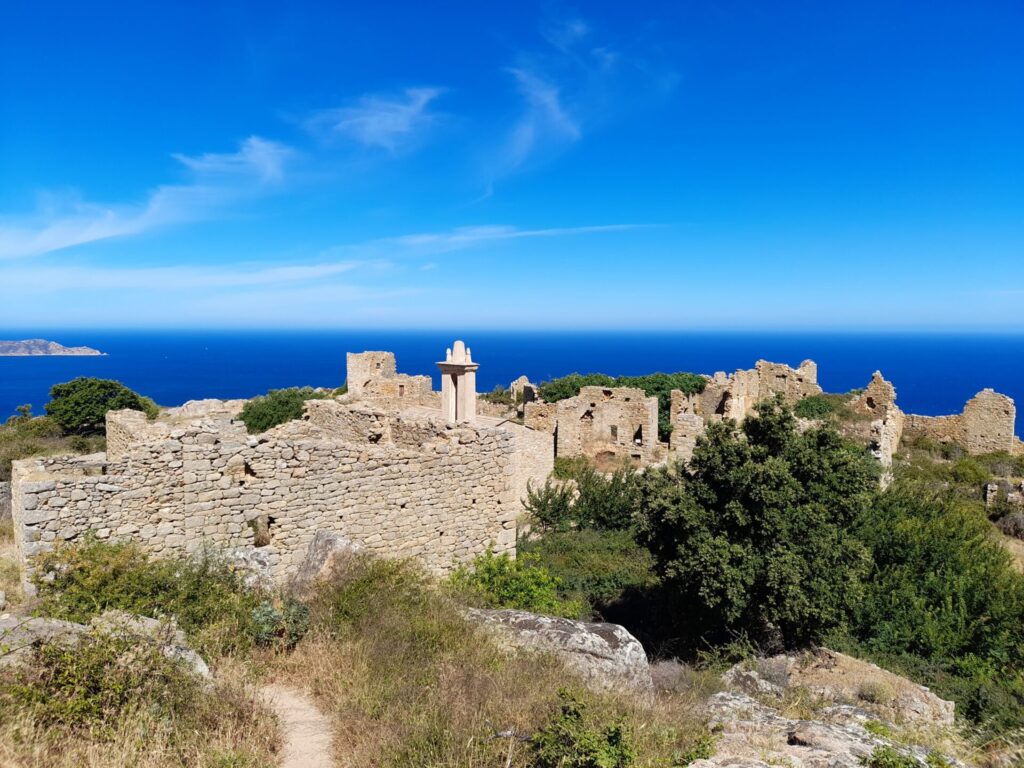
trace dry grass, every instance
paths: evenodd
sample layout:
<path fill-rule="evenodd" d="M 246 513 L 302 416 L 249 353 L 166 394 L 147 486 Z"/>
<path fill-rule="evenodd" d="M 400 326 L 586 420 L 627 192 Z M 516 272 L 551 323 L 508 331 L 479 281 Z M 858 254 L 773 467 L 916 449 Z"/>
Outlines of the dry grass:
<path fill-rule="evenodd" d="M 102 735 L 91 731 L 52 725 L 40 725 L 28 709 L 0 713 L 0 767 L 5 768 L 147 768 L 193 767 L 200 768 L 270 768 L 276 765 L 275 752 L 280 748 L 276 720 L 261 702 L 245 665 L 227 662 L 220 665 L 214 686 L 195 698 L 188 724 L 153 715 L 143 707 L 121 713 Z"/>
<path fill-rule="evenodd" d="M 392 768 L 514 766 L 530 766 L 532 754 L 528 738 L 550 721 L 558 706 L 559 688 L 579 688 L 579 681 L 551 657 L 537 654 L 509 654 L 498 649 L 489 638 L 462 619 L 456 605 L 404 564 L 370 563 L 368 573 L 328 590 L 316 606 L 317 628 L 290 654 L 276 657 L 271 675 L 278 681 L 310 693 L 334 722 L 336 760 L 341 767 L 388 766 Z M 636 767 L 674 766 L 708 735 L 701 707 L 707 693 L 686 686 L 660 694 L 654 707 L 644 707 L 626 695 L 586 695 L 588 711 L 596 723 L 624 722 L 636 747 Z"/>

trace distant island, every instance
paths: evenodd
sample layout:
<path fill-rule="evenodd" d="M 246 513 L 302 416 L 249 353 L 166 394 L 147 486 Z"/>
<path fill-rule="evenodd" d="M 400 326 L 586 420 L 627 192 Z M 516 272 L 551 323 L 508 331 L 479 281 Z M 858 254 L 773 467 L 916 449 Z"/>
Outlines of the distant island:
<path fill-rule="evenodd" d="M 75 347 L 66 347 L 56 342 L 39 339 L 29 339 L 17 341 L 0 341 L 0 356 L 97 356 L 106 354 L 93 348 L 81 346 Z"/>

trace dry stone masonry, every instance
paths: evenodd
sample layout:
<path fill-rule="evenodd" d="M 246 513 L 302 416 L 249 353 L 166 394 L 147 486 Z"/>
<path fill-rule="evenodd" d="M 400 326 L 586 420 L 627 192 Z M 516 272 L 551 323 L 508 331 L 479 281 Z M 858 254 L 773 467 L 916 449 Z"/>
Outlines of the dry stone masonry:
<path fill-rule="evenodd" d="M 220 406 L 188 407 L 150 422 L 136 410 L 108 413 L 108 453 L 81 457 L 50 457 L 15 462 L 12 500 L 16 546 L 25 558 L 92 531 L 99 538 L 134 539 L 152 553 L 192 553 L 207 545 L 223 550 L 260 548 L 278 579 L 295 571 L 318 530 L 335 531 L 372 555 L 416 557 L 439 573 L 492 547 L 498 552 L 514 552 L 522 497 L 529 482 L 542 482 L 552 468 L 551 436 L 481 418 L 474 423 L 450 423 L 436 410 L 380 408 L 380 401 L 351 397 L 345 402 L 318 399 L 307 403 L 306 417 L 252 436 Z M 390 352 L 354 357 L 359 391 L 372 394 L 374 381 L 400 379 L 389 364 Z"/>

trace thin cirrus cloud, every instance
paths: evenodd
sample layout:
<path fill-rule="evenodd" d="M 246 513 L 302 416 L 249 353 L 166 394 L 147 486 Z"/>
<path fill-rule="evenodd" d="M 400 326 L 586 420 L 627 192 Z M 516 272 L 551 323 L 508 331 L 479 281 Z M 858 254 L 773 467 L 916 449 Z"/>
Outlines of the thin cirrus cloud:
<path fill-rule="evenodd" d="M 282 286 L 314 285 L 351 279 L 357 271 L 366 278 L 374 273 L 392 273 L 396 264 L 488 245 L 496 242 L 526 238 L 553 238 L 605 233 L 634 229 L 641 225 L 613 225 L 528 229 L 500 225 L 461 227 L 446 231 L 395 236 L 335 246 L 324 250 L 308 262 L 282 265 L 248 262 L 225 263 L 216 265 L 182 265 L 162 267 L 110 267 L 36 266 L 5 270 L 8 285 L 17 285 L 19 297 L 31 294 L 90 291 L 94 292 L 136 290 L 151 293 L 187 293 L 240 290 L 264 287 L 271 292 Z M 418 266 L 439 267 L 435 264 Z"/>
<path fill-rule="evenodd" d="M 205 219 L 222 212 L 233 203 L 266 194 L 283 184 L 294 150 L 277 142 L 254 136 L 243 141 L 238 150 L 232 153 L 209 153 L 197 156 L 174 155 L 192 177 L 185 183 L 158 186 L 143 203 L 135 205 L 104 205 L 76 200 L 66 201 L 29 216 L 16 219 L 10 217 L 0 218 L 0 260 L 36 256 L 78 245 L 137 234 L 175 224 Z"/>
<path fill-rule="evenodd" d="M 306 120 L 306 128 L 315 134 L 328 139 L 345 138 L 370 147 L 381 148 L 391 152 L 395 152 L 416 142 L 425 130 L 435 123 L 439 116 L 429 108 L 442 92 L 439 87 L 407 88 L 401 95 L 367 95 L 360 98 L 353 105 L 332 109 L 320 110 Z"/>

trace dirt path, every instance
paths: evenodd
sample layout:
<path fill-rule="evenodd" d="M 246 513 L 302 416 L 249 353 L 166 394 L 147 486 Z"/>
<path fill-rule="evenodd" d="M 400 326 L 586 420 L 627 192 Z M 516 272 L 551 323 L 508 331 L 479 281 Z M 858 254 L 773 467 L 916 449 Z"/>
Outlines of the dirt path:
<path fill-rule="evenodd" d="M 267 685 L 262 688 L 263 698 L 279 718 L 285 743 L 281 757 L 280 768 L 331 768 L 334 764 L 331 754 L 331 724 L 307 695 L 293 689 L 277 685 Z"/>

